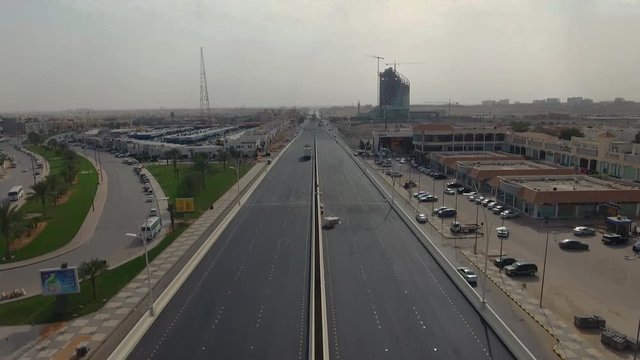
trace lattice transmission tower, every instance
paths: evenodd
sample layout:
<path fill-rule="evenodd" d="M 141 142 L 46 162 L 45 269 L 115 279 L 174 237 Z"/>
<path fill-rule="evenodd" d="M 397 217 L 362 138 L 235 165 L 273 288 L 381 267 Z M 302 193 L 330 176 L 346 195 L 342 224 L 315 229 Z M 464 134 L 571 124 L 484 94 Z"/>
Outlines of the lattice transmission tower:
<path fill-rule="evenodd" d="M 210 122 L 212 122 L 210 105 L 207 84 L 205 68 L 204 57 L 203 53 L 203 49 L 201 46 L 200 51 L 201 64 L 200 69 L 200 116 L 202 119 L 206 119 Z"/>

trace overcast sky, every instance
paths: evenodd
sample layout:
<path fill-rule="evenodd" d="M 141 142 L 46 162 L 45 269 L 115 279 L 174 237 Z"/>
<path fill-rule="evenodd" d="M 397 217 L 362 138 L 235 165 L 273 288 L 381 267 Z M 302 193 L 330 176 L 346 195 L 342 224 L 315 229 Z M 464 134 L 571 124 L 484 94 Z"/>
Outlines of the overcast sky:
<path fill-rule="evenodd" d="M 125 0 L 85 1 L 0 0 L 0 112 L 82 108 L 105 109 L 199 107 L 199 48 L 203 45 L 211 107 L 316 105 L 374 104 L 376 95 L 376 61 L 364 54 L 385 56 L 385 62 L 418 62 L 422 64 L 398 65 L 398 70 L 411 80 L 411 103 L 452 100 L 464 103 L 476 103 L 483 99 L 508 98 L 521 101 L 549 97 L 586 96 L 597 100 L 618 97 L 640 100 L 640 0 L 388 0 Z"/>

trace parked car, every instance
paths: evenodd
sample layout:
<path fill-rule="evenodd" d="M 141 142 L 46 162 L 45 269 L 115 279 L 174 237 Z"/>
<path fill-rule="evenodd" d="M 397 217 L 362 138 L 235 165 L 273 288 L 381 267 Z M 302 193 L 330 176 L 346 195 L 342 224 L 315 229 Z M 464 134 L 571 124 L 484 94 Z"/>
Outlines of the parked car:
<path fill-rule="evenodd" d="M 572 239 L 563 239 L 565 240 L 561 240 L 558 244 L 561 249 L 582 250 L 587 250 L 589 249 L 589 245 L 580 241 Z"/>
<path fill-rule="evenodd" d="M 436 180 L 447 179 L 447 176 L 441 173 L 437 173 L 432 177 Z"/>
<path fill-rule="evenodd" d="M 393 177 L 401 177 L 403 176 L 402 172 L 398 171 L 393 171 L 391 175 Z"/>
<path fill-rule="evenodd" d="M 510 209 L 506 210 L 505 210 L 500 213 L 500 217 L 504 219 L 513 218 L 517 218 L 519 215 L 520 214 L 515 211 Z"/>
<path fill-rule="evenodd" d="M 636 241 L 633 246 L 632 249 L 635 253 L 640 253 L 640 241 Z"/>
<path fill-rule="evenodd" d="M 418 213 L 416 216 L 416 220 L 420 223 L 426 223 L 427 221 L 427 217 L 426 215 L 422 213 Z"/>
<path fill-rule="evenodd" d="M 420 202 L 437 202 L 439 198 L 433 195 L 429 194 L 418 198 Z"/>
<path fill-rule="evenodd" d="M 413 193 L 413 197 L 415 198 L 419 198 L 420 196 L 428 194 L 426 191 L 419 191 L 415 193 Z"/>
<path fill-rule="evenodd" d="M 487 198 L 485 199 L 481 202 L 481 204 L 483 207 L 487 207 L 490 202 L 493 202 L 493 200 Z"/>
<path fill-rule="evenodd" d="M 443 207 L 434 208 L 432 212 L 432 215 L 436 215 L 441 211 L 447 209 L 448 209 L 448 207 L 442 206 Z"/>
<path fill-rule="evenodd" d="M 606 244 L 609 245 L 615 245 L 627 243 L 628 239 L 618 234 L 612 233 L 605 233 L 601 241 Z"/>
<path fill-rule="evenodd" d="M 498 204 L 498 203 L 494 201 L 492 201 L 488 203 L 487 206 L 488 209 L 491 210 L 494 208 L 492 207 Z"/>
<path fill-rule="evenodd" d="M 506 227 L 503 226 L 501 227 L 496 228 L 496 233 L 498 237 L 502 237 L 505 238 L 509 236 L 509 229 Z"/>
<path fill-rule="evenodd" d="M 596 230 L 593 228 L 582 226 L 578 226 L 573 229 L 573 234 L 577 236 L 585 236 L 594 235 L 596 234 Z"/>
<path fill-rule="evenodd" d="M 501 213 L 503 211 L 504 207 L 505 206 L 499 205 L 494 205 L 491 210 L 492 210 L 493 213 L 497 215 Z"/>
<path fill-rule="evenodd" d="M 463 187 L 463 185 L 459 183 L 455 182 L 449 182 L 451 183 L 447 183 L 446 186 L 447 188 L 451 188 L 455 189 Z"/>
<path fill-rule="evenodd" d="M 460 274 L 468 283 L 472 285 L 476 285 L 477 283 L 477 275 L 470 269 L 466 267 L 458 267 L 457 270 Z"/>
<path fill-rule="evenodd" d="M 443 193 L 450 195 L 455 195 L 456 193 L 456 191 L 451 188 L 445 188 L 444 190 L 443 188 Z"/>
<path fill-rule="evenodd" d="M 152 216 L 158 216 L 158 210 L 155 208 L 151 208 L 149 212 L 149 216 L 151 217 Z"/>
<path fill-rule="evenodd" d="M 154 196 L 152 195 L 148 195 L 145 200 L 145 202 L 152 202 L 154 198 Z"/>
<path fill-rule="evenodd" d="M 498 267 L 499 268 L 503 268 L 506 266 L 511 265 L 517 261 L 515 258 L 511 257 L 501 257 L 503 258 L 498 257 L 496 258 L 494 258 L 493 261 L 494 265 Z"/>
<path fill-rule="evenodd" d="M 445 209 L 438 212 L 437 216 L 443 218 L 451 217 L 455 217 L 457 215 L 457 211 L 454 209 Z"/>
<path fill-rule="evenodd" d="M 484 197 L 480 196 L 481 197 L 476 197 L 475 202 L 477 204 L 482 204 L 482 203 L 485 199 Z"/>
<path fill-rule="evenodd" d="M 529 262 L 519 261 L 504 267 L 505 273 L 509 276 L 520 276 L 527 275 L 532 276 L 536 274 L 538 270 L 536 264 Z"/>

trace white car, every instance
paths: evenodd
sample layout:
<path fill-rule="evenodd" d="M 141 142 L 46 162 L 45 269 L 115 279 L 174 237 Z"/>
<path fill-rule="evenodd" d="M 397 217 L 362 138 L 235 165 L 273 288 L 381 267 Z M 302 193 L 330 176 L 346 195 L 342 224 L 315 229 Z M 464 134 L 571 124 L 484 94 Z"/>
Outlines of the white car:
<path fill-rule="evenodd" d="M 427 195 L 428 193 L 424 191 L 419 191 L 415 193 L 413 193 L 413 197 L 416 198 L 418 198 L 423 195 Z"/>
<path fill-rule="evenodd" d="M 500 227 L 496 228 L 497 237 L 505 237 L 505 238 L 509 236 L 509 229 L 506 227 Z"/>
<path fill-rule="evenodd" d="M 427 221 L 427 217 L 426 215 L 422 213 L 418 213 L 416 216 L 416 220 L 420 223 L 426 223 Z"/>
<path fill-rule="evenodd" d="M 573 229 L 573 231 L 574 235 L 579 236 L 585 236 L 594 235 L 596 234 L 596 230 L 593 228 L 583 226 L 579 226 Z"/>
<path fill-rule="evenodd" d="M 451 188 L 446 188 L 442 191 L 446 194 L 451 195 L 455 195 L 455 190 Z"/>
<path fill-rule="evenodd" d="M 151 208 L 149 212 L 149 216 L 151 217 L 152 216 L 158 216 L 158 212 L 156 208 Z"/>
<path fill-rule="evenodd" d="M 509 209 L 500 213 L 500 217 L 504 219 L 512 218 L 516 218 L 520 215 L 518 213 L 513 210 Z"/>
<path fill-rule="evenodd" d="M 145 200 L 145 202 L 148 202 L 149 203 L 153 201 L 154 197 L 153 195 L 148 195 Z"/>
<path fill-rule="evenodd" d="M 470 284 L 475 285 L 477 282 L 477 275 L 470 269 L 466 267 L 458 267 L 457 270 L 466 281 Z"/>

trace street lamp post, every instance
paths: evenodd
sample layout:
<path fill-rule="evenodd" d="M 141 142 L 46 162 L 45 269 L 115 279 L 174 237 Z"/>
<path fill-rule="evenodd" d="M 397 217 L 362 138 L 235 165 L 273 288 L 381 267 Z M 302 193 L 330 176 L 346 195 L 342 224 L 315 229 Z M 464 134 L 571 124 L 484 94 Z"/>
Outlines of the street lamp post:
<path fill-rule="evenodd" d="M 474 244 L 474 254 L 477 254 L 477 250 L 478 234 L 478 229 L 476 229 L 476 230 L 474 233 L 475 237 Z M 476 202 L 476 222 L 475 220 L 476 227 L 477 227 L 479 219 L 479 206 Z"/>
<path fill-rule="evenodd" d="M 435 197 L 435 177 L 432 181 L 433 186 L 432 193 Z M 431 209 L 433 213 L 433 211 L 435 206 L 435 202 L 432 202 L 432 209 Z"/>
<path fill-rule="evenodd" d="M 484 283 L 482 297 L 482 303 L 486 303 L 486 291 L 487 287 L 488 259 L 489 244 L 490 232 L 489 224 L 487 224 L 486 234 L 485 237 L 486 241 L 485 250 L 484 274 Z"/>
<path fill-rule="evenodd" d="M 148 255 L 146 229 L 147 226 L 146 221 L 141 226 L 142 239 L 144 250 L 145 260 L 145 264 L 147 276 L 148 293 L 149 303 L 149 311 L 151 317 L 155 316 L 154 305 L 154 300 L 152 287 L 151 282 L 149 262 Z M 133 237 L 138 238 L 136 234 L 131 233 L 127 233 L 124 235 Z"/>
<path fill-rule="evenodd" d="M 546 266 L 548 250 L 549 234 L 548 230 L 546 236 L 545 249 L 543 265 L 543 272 L 541 284 L 541 289 L 540 293 L 539 306 L 540 308 L 542 306 L 542 302 L 544 287 L 545 278 L 546 270 Z M 555 237 L 556 233 L 557 234 L 555 230 L 553 233 Z"/>

